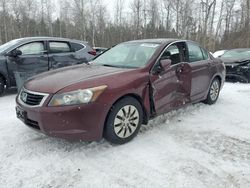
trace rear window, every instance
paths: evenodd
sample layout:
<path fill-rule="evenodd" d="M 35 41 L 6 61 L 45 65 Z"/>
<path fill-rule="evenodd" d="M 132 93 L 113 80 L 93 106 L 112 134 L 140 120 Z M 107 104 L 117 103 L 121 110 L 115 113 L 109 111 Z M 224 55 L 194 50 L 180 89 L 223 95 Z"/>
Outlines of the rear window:
<path fill-rule="evenodd" d="M 189 60 L 191 62 L 195 62 L 204 60 L 203 54 L 200 47 L 197 45 L 190 43 L 188 43 Z"/>
<path fill-rule="evenodd" d="M 85 48 L 86 47 L 82 44 L 78 43 L 71 43 L 72 50 L 74 51 L 78 51 Z"/>
<path fill-rule="evenodd" d="M 49 42 L 50 53 L 64 53 L 72 51 L 70 49 L 70 48 L 69 44 L 66 42 Z"/>

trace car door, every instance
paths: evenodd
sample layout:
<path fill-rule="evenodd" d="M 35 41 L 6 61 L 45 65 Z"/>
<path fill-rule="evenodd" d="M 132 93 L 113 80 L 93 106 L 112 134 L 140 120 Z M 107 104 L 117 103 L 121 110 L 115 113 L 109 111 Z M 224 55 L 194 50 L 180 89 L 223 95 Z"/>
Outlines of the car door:
<path fill-rule="evenodd" d="M 192 101 L 196 101 L 201 99 L 205 96 L 210 83 L 211 75 L 210 73 L 210 69 L 212 61 L 209 56 L 207 52 L 197 44 L 195 43 L 189 42 L 187 43 L 188 49 L 189 63 L 192 69 L 192 78 L 191 97 Z"/>
<path fill-rule="evenodd" d="M 48 41 L 49 65 L 50 69 L 55 69 L 72 65 L 76 64 L 79 62 L 77 56 L 76 58 L 75 53 L 72 49 L 69 42 L 65 41 Z"/>
<path fill-rule="evenodd" d="M 11 81 L 11 85 L 15 86 L 16 85 L 14 71 L 20 72 L 24 72 L 28 74 L 35 74 L 43 72 L 48 71 L 48 57 L 45 45 L 44 46 L 44 41 L 37 41 L 35 42 L 31 42 L 24 44 L 23 44 L 15 49 L 13 50 L 20 50 L 22 53 L 22 55 L 15 57 L 7 56 L 7 63 L 8 67 L 9 77 Z"/>
<path fill-rule="evenodd" d="M 78 42 L 70 42 L 72 50 L 75 52 L 75 58 L 77 59 L 76 64 L 88 63 L 90 61 L 96 56 L 96 51 L 95 51 L 86 44 L 86 45 L 82 43 Z"/>
<path fill-rule="evenodd" d="M 184 42 L 178 42 L 180 43 L 175 43 L 167 47 L 160 57 L 154 68 L 155 69 L 159 66 L 160 60 L 165 59 L 171 59 L 171 65 L 168 70 L 164 70 L 159 73 L 154 73 L 154 70 L 150 75 L 150 80 L 152 88 L 152 98 L 154 103 L 155 113 L 160 114 L 170 111 L 169 110 L 177 108 L 190 101 L 191 81 L 191 68 L 186 60 L 186 54 L 184 50 L 186 46 Z"/>

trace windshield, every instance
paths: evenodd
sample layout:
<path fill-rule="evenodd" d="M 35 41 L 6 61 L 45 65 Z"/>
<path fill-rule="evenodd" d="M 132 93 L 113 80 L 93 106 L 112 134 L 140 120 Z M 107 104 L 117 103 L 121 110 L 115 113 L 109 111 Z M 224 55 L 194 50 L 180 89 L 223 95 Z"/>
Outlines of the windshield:
<path fill-rule="evenodd" d="M 160 45 L 161 44 L 151 43 L 122 43 L 112 48 L 94 60 L 95 64 L 100 64 L 100 65 L 116 67 L 123 68 L 135 68 L 144 67 L 152 56 L 156 50 Z"/>
<path fill-rule="evenodd" d="M 238 49 L 234 50 L 230 50 L 226 52 L 220 57 L 224 58 L 239 59 L 250 59 L 250 49 Z"/>
<path fill-rule="evenodd" d="M 4 52 L 6 50 L 12 46 L 18 43 L 20 41 L 17 39 L 15 40 L 13 40 L 4 44 L 0 46 L 0 53 Z"/>

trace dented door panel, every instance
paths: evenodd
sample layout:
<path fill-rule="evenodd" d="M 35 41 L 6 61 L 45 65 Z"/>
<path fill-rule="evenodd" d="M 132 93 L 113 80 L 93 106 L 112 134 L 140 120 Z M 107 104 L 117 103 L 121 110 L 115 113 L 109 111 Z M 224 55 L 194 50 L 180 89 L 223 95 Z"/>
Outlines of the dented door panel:
<path fill-rule="evenodd" d="M 174 65 L 168 70 L 164 71 L 162 74 L 158 75 L 152 75 L 151 78 L 151 82 L 153 93 L 152 91 L 152 96 L 154 103 L 156 114 L 161 114 L 169 111 L 190 102 L 191 80 L 191 68 L 188 63 L 179 63 L 181 64 Z"/>
<path fill-rule="evenodd" d="M 50 69 L 55 69 L 64 67 L 78 64 L 79 63 L 79 59 L 75 57 L 75 54 L 73 53 L 59 53 L 57 54 L 51 54 L 49 55 L 49 59 Z"/>

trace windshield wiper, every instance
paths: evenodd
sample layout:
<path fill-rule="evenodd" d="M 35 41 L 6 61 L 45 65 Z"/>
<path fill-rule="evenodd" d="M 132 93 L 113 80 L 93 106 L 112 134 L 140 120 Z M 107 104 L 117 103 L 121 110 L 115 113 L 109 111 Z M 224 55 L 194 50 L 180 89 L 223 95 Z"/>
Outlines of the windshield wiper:
<path fill-rule="evenodd" d="M 113 67 L 118 68 L 131 69 L 135 69 L 139 67 L 134 67 L 122 65 L 114 65 L 106 64 L 102 64 L 102 66 Z"/>
<path fill-rule="evenodd" d="M 111 67 L 121 68 L 119 66 L 107 64 L 102 64 L 102 66 Z"/>
<path fill-rule="evenodd" d="M 250 59 L 241 59 L 243 60 L 238 60 L 233 63 L 240 65 L 248 64 L 250 61 Z"/>
<path fill-rule="evenodd" d="M 249 62 L 250 60 L 250 59 L 243 59 L 241 60 L 237 60 L 236 63 L 240 63 Z"/>

